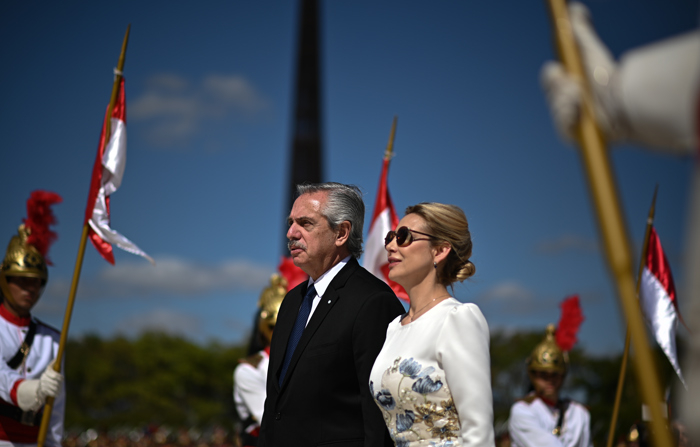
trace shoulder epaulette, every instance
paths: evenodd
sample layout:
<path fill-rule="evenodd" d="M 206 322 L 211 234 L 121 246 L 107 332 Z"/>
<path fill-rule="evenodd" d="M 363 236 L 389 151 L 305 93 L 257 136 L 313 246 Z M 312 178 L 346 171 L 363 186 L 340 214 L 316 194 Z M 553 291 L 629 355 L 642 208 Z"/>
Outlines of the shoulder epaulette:
<path fill-rule="evenodd" d="M 261 361 L 262 361 L 263 357 L 260 353 L 257 353 L 241 359 L 239 359 L 239 363 L 243 363 L 248 364 L 254 367 L 255 368 L 257 368 Z"/>
<path fill-rule="evenodd" d="M 528 404 L 530 404 L 538 397 L 534 394 L 529 394 L 521 398 L 517 399 L 517 402 L 524 402 Z"/>
<path fill-rule="evenodd" d="M 35 317 L 32 317 L 36 322 L 39 325 L 47 328 L 55 332 L 60 335 L 60 330 L 59 330 L 39 319 Z"/>
<path fill-rule="evenodd" d="M 571 404 L 575 404 L 580 406 L 590 412 L 590 408 L 589 406 L 575 400 L 569 399 L 565 399 Z"/>

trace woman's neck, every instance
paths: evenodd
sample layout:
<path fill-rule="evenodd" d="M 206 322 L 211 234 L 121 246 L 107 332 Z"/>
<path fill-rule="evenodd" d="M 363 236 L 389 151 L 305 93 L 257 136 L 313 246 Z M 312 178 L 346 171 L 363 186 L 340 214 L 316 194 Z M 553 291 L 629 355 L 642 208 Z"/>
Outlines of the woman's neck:
<path fill-rule="evenodd" d="M 449 296 L 449 293 L 444 285 L 440 284 L 433 280 L 429 280 L 427 279 L 422 282 L 405 288 L 410 300 L 410 310 L 414 312 L 422 307 L 435 298 L 445 296 Z"/>
<path fill-rule="evenodd" d="M 407 314 L 403 321 L 406 324 L 418 318 L 440 302 L 450 296 L 445 286 L 433 282 L 432 284 L 426 283 L 422 283 L 414 286 L 406 290 L 410 300 L 410 306 Z"/>

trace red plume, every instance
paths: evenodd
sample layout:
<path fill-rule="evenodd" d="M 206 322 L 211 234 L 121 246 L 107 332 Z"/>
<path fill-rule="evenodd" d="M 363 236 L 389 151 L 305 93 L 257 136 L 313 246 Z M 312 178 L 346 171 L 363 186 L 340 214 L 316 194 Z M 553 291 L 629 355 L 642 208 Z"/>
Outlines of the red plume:
<path fill-rule="evenodd" d="M 27 243 L 34 246 L 45 259 L 47 264 L 53 265 L 47 256 L 50 245 L 57 239 L 57 234 L 48 227 L 58 222 L 51 209 L 51 205 L 62 202 L 62 197 L 53 192 L 37 190 L 32 192 L 30 197 L 27 202 L 27 218 L 23 220 L 25 227 L 29 229 L 30 233 L 27 239 Z"/>
<path fill-rule="evenodd" d="M 308 275 L 300 268 L 295 265 L 291 257 L 282 257 L 281 263 L 278 267 L 278 270 L 287 281 L 287 291 L 289 291 L 295 287 L 302 282 L 308 279 Z"/>
<path fill-rule="evenodd" d="M 557 345 L 564 351 L 570 351 L 577 341 L 577 333 L 581 324 L 584 320 L 584 318 L 579 303 L 579 299 L 578 294 L 565 299 L 561 304 L 562 313 L 555 335 Z"/>

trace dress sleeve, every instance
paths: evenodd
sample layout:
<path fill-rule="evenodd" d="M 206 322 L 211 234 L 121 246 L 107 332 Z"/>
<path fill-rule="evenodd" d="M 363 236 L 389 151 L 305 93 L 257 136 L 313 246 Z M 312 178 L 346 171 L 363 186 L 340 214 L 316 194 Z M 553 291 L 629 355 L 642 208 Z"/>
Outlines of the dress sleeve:
<path fill-rule="evenodd" d="M 493 417 L 493 400 L 491 388 L 489 342 L 489 332 L 487 322 L 478 307 L 473 304 L 462 304 L 452 309 L 446 319 L 437 341 L 437 360 L 445 372 L 445 378 L 452 395 L 460 419 L 462 443 L 466 446 L 494 446 Z"/>
<path fill-rule="evenodd" d="M 562 447 L 564 446 L 556 436 L 542 427 L 537 417 L 528 404 L 521 402 L 516 402 L 511 408 L 508 427 L 513 446 L 524 447 Z"/>

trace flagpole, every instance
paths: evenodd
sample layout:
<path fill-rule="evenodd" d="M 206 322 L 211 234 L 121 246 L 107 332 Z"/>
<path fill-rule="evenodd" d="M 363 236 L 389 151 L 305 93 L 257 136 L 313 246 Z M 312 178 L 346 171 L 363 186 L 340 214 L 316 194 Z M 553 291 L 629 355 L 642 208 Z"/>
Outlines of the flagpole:
<path fill-rule="evenodd" d="M 387 146 L 384 155 L 384 160 L 390 161 L 393 156 L 393 147 L 395 136 L 396 129 L 397 125 L 397 116 L 394 116 Z"/>
<path fill-rule="evenodd" d="M 89 226 L 86 222 L 83 227 L 70 291 L 62 328 L 58 350 L 53 367 L 56 372 L 60 372 L 62 359 L 67 339 L 68 330 L 71 318 L 85 251 L 88 235 Z M 109 105 L 105 122 L 105 128 L 101 144 L 100 152 L 103 152 L 105 146 L 109 140 L 111 132 L 111 116 L 115 105 L 120 84 L 123 70 L 130 29 L 129 23 L 125 34 L 121 51 L 117 66 Z M 43 447 L 48 430 L 54 401 L 54 397 L 48 397 L 45 404 L 37 441 L 37 447 Z"/>
<path fill-rule="evenodd" d="M 635 349 L 634 364 L 639 382 L 639 391 L 651 412 L 652 435 L 655 447 L 672 447 L 671 436 L 664 422 L 659 402 L 663 402 L 658 372 L 655 367 L 644 329 L 640 309 L 637 302 L 634 286 L 634 278 L 630 249 L 618 195 L 603 135 L 597 125 L 585 74 L 569 18 L 565 0 L 547 0 L 559 56 L 567 72 L 580 82 L 583 91 L 581 116 L 576 128 L 576 133 L 589 187 L 597 217 L 606 257 L 616 284 L 617 291 Z"/>
<path fill-rule="evenodd" d="M 608 436 L 607 447 L 612 447 L 617 421 L 623 388 L 625 380 L 630 344 L 630 333 L 629 328 L 626 331 L 625 346 L 623 354 L 615 400 L 610 426 L 610 430 Z M 651 231 L 655 214 L 655 205 L 658 189 L 658 183 L 654 191 L 653 197 L 648 216 L 645 230 L 636 285 L 637 296 L 639 296 L 642 274 L 646 261 Z"/>

